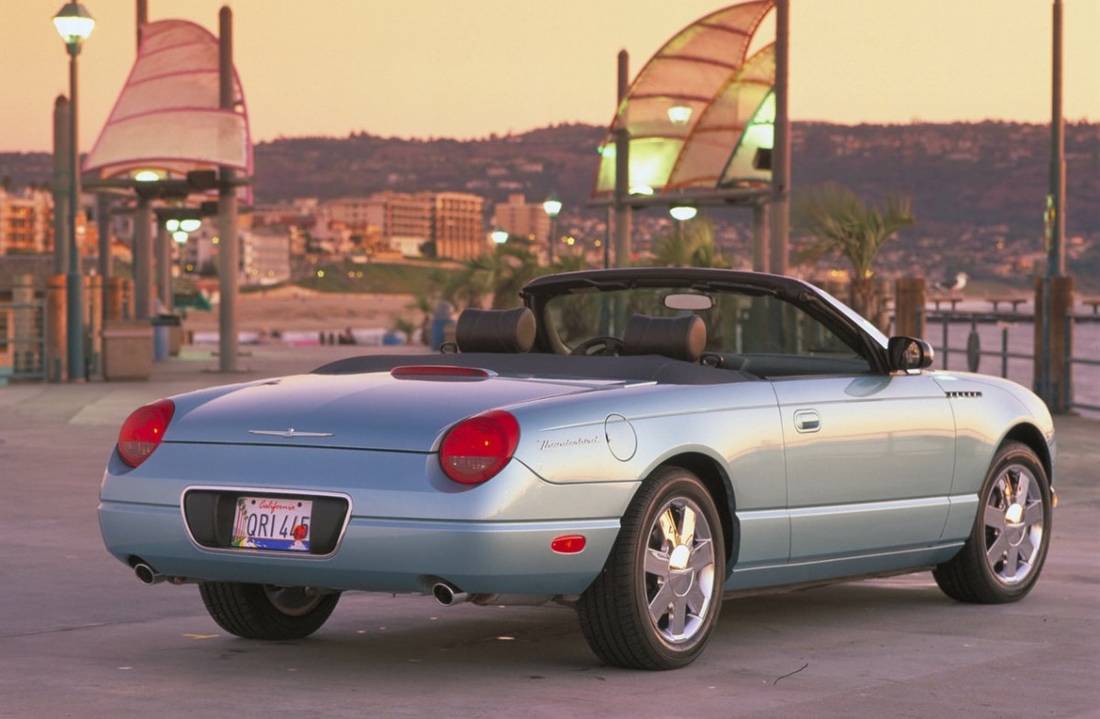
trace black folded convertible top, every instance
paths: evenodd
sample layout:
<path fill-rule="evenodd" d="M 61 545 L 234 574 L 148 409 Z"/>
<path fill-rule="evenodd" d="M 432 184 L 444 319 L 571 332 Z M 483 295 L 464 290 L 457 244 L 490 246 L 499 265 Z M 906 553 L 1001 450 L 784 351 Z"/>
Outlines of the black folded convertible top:
<path fill-rule="evenodd" d="M 573 378 L 636 381 L 652 381 L 664 384 L 703 385 L 756 380 L 754 376 L 734 370 L 715 368 L 656 355 L 645 355 L 621 357 L 560 355 L 544 353 L 507 354 L 503 353 L 460 353 L 452 354 L 410 355 L 367 355 L 347 358 L 330 363 L 313 370 L 313 374 L 349 374 L 375 372 L 387 372 L 398 366 L 419 365 L 439 365 L 481 368 L 503 375 L 563 379 Z"/>

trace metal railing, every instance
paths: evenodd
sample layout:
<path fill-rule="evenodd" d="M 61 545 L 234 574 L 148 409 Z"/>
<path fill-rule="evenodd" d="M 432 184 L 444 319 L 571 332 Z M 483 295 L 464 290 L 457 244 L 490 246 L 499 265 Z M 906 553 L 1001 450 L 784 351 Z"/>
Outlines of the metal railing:
<path fill-rule="evenodd" d="M 45 302 L 22 303 L 0 303 L 0 371 L 4 380 L 45 380 L 48 376 L 51 359 L 49 355 L 47 338 L 48 332 Z"/>
<path fill-rule="evenodd" d="M 1016 312 L 996 312 L 934 311 L 927 312 L 926 318 L 928 329 L 935 323 L 941 326 L 939 346 L 932 347 L 940 358 L 942 368 L 947 369 L 952 355 L 959 354 L 965 356 L 967 371 L 979 372 L 982 358 L 996 358 L 999 362 L 999 373 L 1001 377 L 1009 377 L 1009 360 L 1021 360 L 1033 363 L 1037 360 L 1034 352 L 1014 351 L 1010 346 L 1010 328 L 1014 325 L 1027 325 L 1034 327 L 1035 315 Z M 1064 366 L 1064 375 L 1067 379 L 1065 405 L 1072 410 L 1084 410 L 1100 412 L 1100 404 L 1077 401 L 1074 392 L 1074 370 L 1079 367 L 1100 368 L 1100 359 L 1081 356 L 1067 355 Z M 1079 325 L 1100 325 L 1100 316 L 1093 314 L 1068 314 L 1065 323 L 1065 343 L 1077 352 L 1080 344 L 1072 342 Z M 999 349 L 983 349 L 978 327 L 983 324 L 996 324 L 1000 326 Z M 952 324 L 970 324 L 966 347 L 952 347 L 950 339 L 950 328 Z M 1096 384 L 1100 386 L 1100 378 Z"/>

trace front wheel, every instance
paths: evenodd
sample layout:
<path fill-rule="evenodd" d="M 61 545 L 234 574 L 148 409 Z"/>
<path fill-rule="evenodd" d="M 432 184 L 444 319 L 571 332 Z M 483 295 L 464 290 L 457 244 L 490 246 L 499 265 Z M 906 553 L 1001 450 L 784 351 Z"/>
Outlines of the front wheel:
<path fill-rule="evenodd" d="M 959 601 L 978 603 L 1004 603 L 1018 600 L 1027 594 L 1037 581 L 1047 553 L 1050 540 L 1052 498 L 1049 479 L 1041 461 L 1032 449 L 1020 443 L 1008 442 L 997 452 L 979 495 L 979 508 L 971 535 L 957 556 L 933 569 L 934 578 L 945 594 Z"/>
<path fill-rule="evenodd" d="M 582 632 L 593 651 L 607 664 L 636 669 L 671 669 L 687 665 L 700 654 L 716 626 L 726 574 L 724 541 L 720 518 L 711 495 L 701 481 L 689 471 L 675 467 L 662 468 L 644 482 L 623 517 L 620 533 L 602 572 L 581 597 L 577 606 Z"/>
<path fill-rule="evenodd" d="M 199 585 L 200 593 L 208 613 L 220 627 L 237 636 L 248 639 L 271 640 L 301 639 L 317 631 L 330 616 L 340 598 L 338 593 L 327 593 L 308 587 L 289 587 L 231 582 L 204 582 Z"/>

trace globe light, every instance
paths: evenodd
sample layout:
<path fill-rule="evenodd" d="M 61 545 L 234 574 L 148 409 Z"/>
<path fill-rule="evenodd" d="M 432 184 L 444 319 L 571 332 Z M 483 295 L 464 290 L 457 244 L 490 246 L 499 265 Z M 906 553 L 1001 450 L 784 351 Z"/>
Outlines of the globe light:
<path fill-rule="evenodd" d="M 698 214 L 698 208 L 692 205 L 675 205 L 670 208 L 669 213 L 675 220 L 682 222 L 693 219 Z"/>
<path fill-rule="evenodd" d="M 198 230 L 201 226 L 201 220 L 196 218 L 188 218 L 180 221 L 179 224 L 179 228 L 186 232 L 193 232 Z"/>
<path fill-rule="evenodd" d="M 137 170 L 133 175 L 133 179 L 138 182 L 155 182 L 161 180 L 161 173 L 155 170 L 148 169 Z"/>
<path fill-rule="evenodd" d="M 562 202 L 554 196 L 552 196 L 543 202 L 543 209 L 548 216 L 552 218 L 556 218 L 562 209 Z"/>
<path fill-rule="evenodd" d="M 169 233 L 174 233 L 180 230 L 180 221 L 175 218 L 169 218 L 165 223 L 165 228 Z"/>
<path fill-rule="evenodd" d="M 495 229 L 490 234 L 492 241 L 497 245 L 506 243 L 509 237 L 509 233 L 502 229 Z"/>
<path fill-rule="evenodd" d="M 667 109 L 667 115 L 670 122 L 675 125 L 684 125 L 689 122 L 694 111 L 690 106 L 677 104 L 672 106 Z"/>
<path fill-rule="evenodd" d="M 178 243 L 183 244 L 187 242 L 188 238 L 188 232 L 180 230 L 172 231 L 172 236 L 174 240 Z"/>
<path fill-rule="evenodd" d="M 652 196 L 656 193 L 650 185 L 638 185 L 630 187 L 629 194 L 634 195 Z"/>
<path fill-rule="evenodd" d="M 78 46 L 91 35 L 95 25 L 95 21 L 83 4 L 75 2 L 68 2 L 60 9 L 53 19 L 53 23 L 57 31 L 66 44 L 72 46 Z"/>

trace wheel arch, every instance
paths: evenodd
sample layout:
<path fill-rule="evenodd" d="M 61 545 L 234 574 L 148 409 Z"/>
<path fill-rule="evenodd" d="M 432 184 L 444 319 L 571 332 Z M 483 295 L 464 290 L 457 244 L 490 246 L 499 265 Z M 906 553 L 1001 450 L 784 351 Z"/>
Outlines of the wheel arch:
<path fill-rule="evenodd" d="M 731 480 L 722 463 L 706 453 L 695 451 L 682 451 L 663 459 L 652 471 L 665 467 L 677 467 L 690 471 L 701 480 L 714 500 L 721 521 L 727 560 L 727 569 L 731 572 L 736 563 L 738 550 L 740 543 L 740 529 L 736 513 L 736 499 Z"/>
<path fill-rule="evenodd" d="M 1040 459 L 1049 482 L 1053 485 L 1053 464 L 1050 449 L 1040 429 L 1032 423 L 1024 421 L 1016 424 L 1004 435 L 998 445 L 998 449 L 1003 446 L 1006 442 L 1013 441 L 1019 442 L 1032 449 Z"/>

